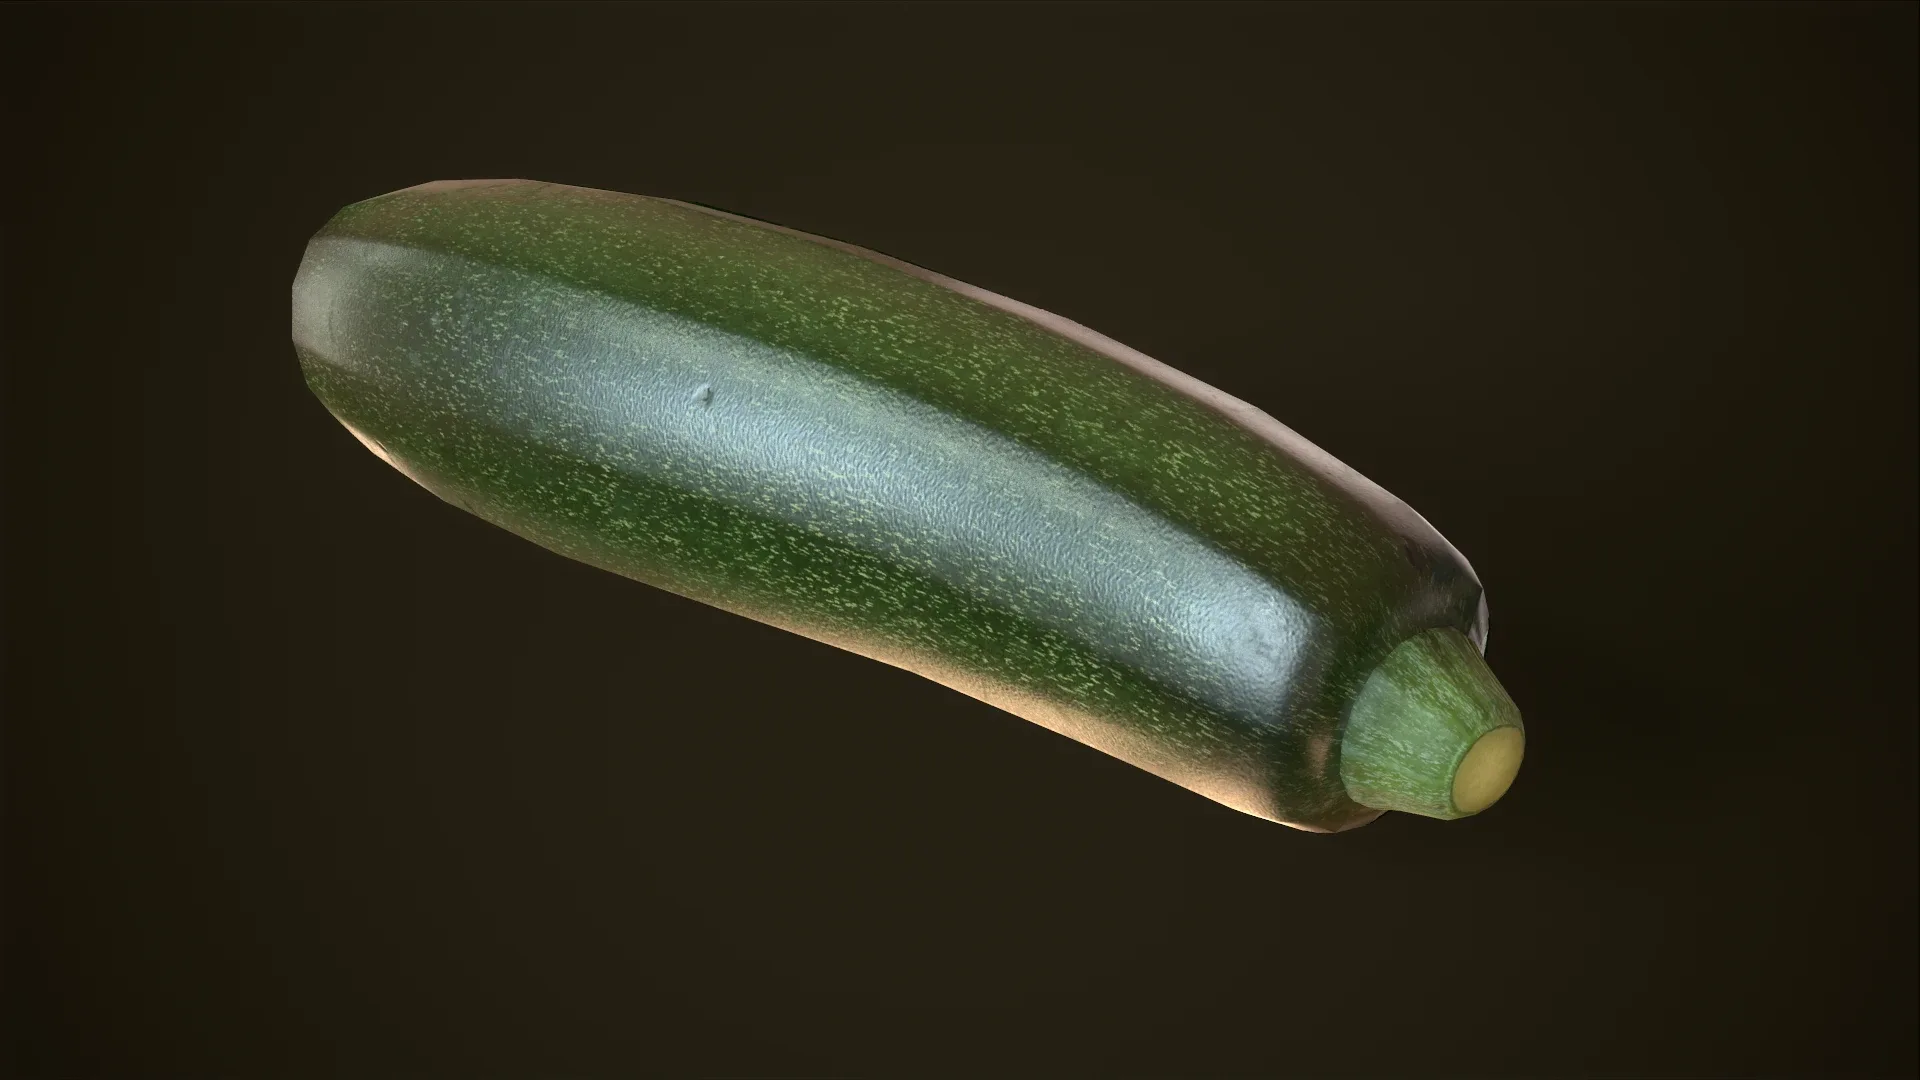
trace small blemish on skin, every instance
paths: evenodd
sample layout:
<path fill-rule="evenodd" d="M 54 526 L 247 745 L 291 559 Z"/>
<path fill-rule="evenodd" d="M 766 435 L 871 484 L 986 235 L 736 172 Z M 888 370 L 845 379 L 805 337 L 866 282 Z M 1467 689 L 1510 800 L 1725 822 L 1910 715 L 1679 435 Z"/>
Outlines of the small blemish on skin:
<path fill-rule="evenodd" d="M 1306 758 L 1311 768 L 1316 772 L 1323 772 L 1327 767 L 1332 749 L 1332 740 L 1327 734 L 1318 734 L 1308 740 L 1304 748 Z"/>
<path fill-rule="evenodd" d="M 711 383 L 703 383 L 693 392 L 692 399 L 695 403 L 705 406 L 710 406 L 713 398 L 713 389 Z"/>

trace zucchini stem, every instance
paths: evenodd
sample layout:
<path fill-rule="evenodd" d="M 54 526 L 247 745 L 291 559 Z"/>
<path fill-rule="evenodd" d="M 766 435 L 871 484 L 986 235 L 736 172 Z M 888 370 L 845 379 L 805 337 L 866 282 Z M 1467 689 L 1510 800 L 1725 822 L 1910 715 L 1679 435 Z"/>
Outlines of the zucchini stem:
<path fill-rule="evenodd" d="M 1453 820 L 1483 811 L 1507 792 L 1522 762 L 1525 738 L 1519 711 L 1488 667 L 1476 646 L 1456 628 L 1429 629 L 1401 643 L 1373 672 L 1356 699 L 1341 740 L 1341 777 L 1350 797 L 1363 806 Z"/>

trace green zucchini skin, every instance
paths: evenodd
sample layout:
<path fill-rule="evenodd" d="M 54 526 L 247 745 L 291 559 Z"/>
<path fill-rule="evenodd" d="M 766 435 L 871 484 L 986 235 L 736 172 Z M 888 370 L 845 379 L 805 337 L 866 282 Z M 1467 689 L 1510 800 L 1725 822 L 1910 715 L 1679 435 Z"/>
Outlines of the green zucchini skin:
<path fill-rule="evenodd" d="M 921 674 L 1247 813 L 1303 829 L 1338 832 L 1380 815 L 1348 798 L 1340 776 L 1340 730 L 1363 683 L 1396 645 L 1429 628 L 1454 627 L 1484 649 L 1487 617 L 1482 586 L 1465 559 L 1414 511 L 1257 409 L 1070 322 L 869 251 L 672 200 L 514 180 L 439 182 L 345 207 L 311 241 L 293 286 L 293 341 L 308 384 L 329 411 L 375 453 L 439 497 L 555 552 Z"/>

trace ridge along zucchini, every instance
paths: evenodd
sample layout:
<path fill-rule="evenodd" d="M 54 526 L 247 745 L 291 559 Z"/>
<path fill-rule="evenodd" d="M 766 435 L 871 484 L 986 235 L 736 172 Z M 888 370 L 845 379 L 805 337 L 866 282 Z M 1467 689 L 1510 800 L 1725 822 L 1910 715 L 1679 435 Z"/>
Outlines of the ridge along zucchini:
<path fill-rule="evenodd" d="M 293 286 L 293 338 L 309 387 L 372 452 L 439 497 L 559 554 L 915 672 L 1103 751 L 1233 808 L 1302 829 L 1338 832 L 1393 809 L 1444 819 L 1477 813 L 1502 795 L 1518 769 L 1524 738 L 1518 711 L 1482 659 L 1488 621 L 1482 586 L 1465 559 L 1416 512 L 1256 408 L 1069 321 L 864 249 L 681 202 L 519 180 L 431 182 L 345 207 L 311 240 Z"/>

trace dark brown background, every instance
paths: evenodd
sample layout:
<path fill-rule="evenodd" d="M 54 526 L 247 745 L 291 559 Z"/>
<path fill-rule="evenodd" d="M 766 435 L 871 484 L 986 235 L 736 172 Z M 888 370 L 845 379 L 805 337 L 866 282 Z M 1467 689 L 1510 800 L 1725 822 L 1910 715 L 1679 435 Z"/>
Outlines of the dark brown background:
<path fill-rule="evenodd" d="M 1266 7 L 11 7 L 6 10 L 4 884 L 8 1058 L 26 1076 L 1049 1074 L 1911 1075 L 1915 1068 L 1915 6 L 1305 5 Z M 305 240 L 341 204 L 431 179 L 520 176 L 695 200 L 872 247 L 1077 319 L 1260 405 L 1417 507 L 1473 559 L 1492 596 L 1491 661 L 1530 719 L 1529 763 L 1508 799 L 1482 818 L 1450 825 L 1396 815 L 1341 837 L 1305 835 L 1234 813 L 929 682 L 561 560 L 438 502 L 359 448 L 303 388 L 288 339 L 288 288 Z"/>

